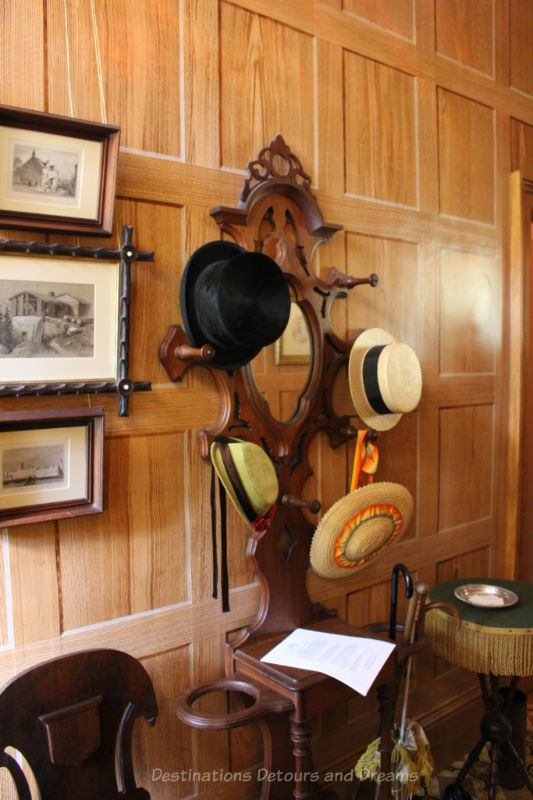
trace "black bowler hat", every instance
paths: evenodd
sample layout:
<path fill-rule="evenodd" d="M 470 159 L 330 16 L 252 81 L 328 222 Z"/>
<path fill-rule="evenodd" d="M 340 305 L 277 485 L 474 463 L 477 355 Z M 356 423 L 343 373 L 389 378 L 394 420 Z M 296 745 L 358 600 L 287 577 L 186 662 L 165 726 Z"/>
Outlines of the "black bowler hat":
<path fill-rule="evenodd" d="M 245 365 L 255 357 L 263 347 L 277 340 L 288 323 L 291 301 L 289 285 L 281 269 L 271 258 L 261 253 L 248 251 L 232 242 L 216 241 L 206 244 L 196 250 L 187 262 L 181 281 L 180 304 L 183 324 L 190 343 L 194 348 L 210 343 L 215 350 L 215 356 L 209 363 L 220 369 L 230 371 Z"/>

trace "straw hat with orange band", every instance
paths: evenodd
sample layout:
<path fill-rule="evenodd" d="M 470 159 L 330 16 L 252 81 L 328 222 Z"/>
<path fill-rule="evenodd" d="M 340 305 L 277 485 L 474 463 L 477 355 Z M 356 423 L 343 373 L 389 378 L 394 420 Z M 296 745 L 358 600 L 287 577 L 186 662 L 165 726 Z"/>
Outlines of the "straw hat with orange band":
<path fill-rule="evenodd" d="M 400 484 L 389 482 L 373 482 L 373 476 L 377 468 L 378 458 L 377 447 L 369 441 L 369 430 L 360 430 L 358 434 L 355 453 L 351 492 L 333 504 L 320 521 L 314 534 L 310 551 L 311 566 L 318 575 L 328 578 L 339 578 L 346 577 L 369 564 L 404 533 L 412 516 L 413 500 L 409 491 Z M 367 485 L 361 485 L 363 478 L 362 473 L 366 474 Z"/>

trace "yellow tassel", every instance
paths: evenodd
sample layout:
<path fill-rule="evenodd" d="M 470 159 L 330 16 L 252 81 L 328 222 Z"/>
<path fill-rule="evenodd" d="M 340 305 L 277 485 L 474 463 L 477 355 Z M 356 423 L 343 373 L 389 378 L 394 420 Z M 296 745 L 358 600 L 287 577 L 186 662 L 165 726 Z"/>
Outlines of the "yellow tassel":
<path fill-rule="evenodd" d="M 359 758 L 354 769 L 355 775 L 361 779 L 374 779 L 381 770 L 381 757 L 379 749 L 381 739 L 378 737 L 369 744 L 366 749 Z"/>
<path fill-rule="evenodd" d="M 423 785 L 428 786 L 434 771 L 434 762 L 427 737 L 421 725 L 415 721 L 407 721 L 406 732 L 403 743 L 399 741 L 399 731 L 397 727 L 393 727 L 392 736 L 393 747 L 391 753 L 391 766 L 394 778 L 404 789 L 407 796 L 414 794 Z M 376 780 L 381 771 L 380 737 L 369 744 L 358 760 L 354 768 L 355 775 L 359 778 Z"/>

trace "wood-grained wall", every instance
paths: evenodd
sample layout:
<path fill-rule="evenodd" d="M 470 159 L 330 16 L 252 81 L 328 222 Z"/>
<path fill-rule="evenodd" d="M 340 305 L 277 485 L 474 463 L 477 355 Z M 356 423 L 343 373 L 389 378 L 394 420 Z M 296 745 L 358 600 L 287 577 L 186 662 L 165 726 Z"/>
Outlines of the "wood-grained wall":
<path fill-rule="evenodd" d="M 104 404 L 106 410 L 105 509 L 101 515 L 4 530 L 0 552 L 0 678 L 3 682 L 25 666 L 64 651 L 110 645 L 140 657 L 154 679 L 161 712 L 155 729 L 138 731 L 136 764 L 154 800 L 201 794 L 207 797 L 257 797 L 255 780 L 237 786 L 191 776 L 187 772 L 238 771 L 257 764 L 261 757 L 254 731 L 199 733 L 185 728 L 173 716 L 174 697 L 189 684 L 223 674 L 223 645 L 228 635 L 254 616 L 259 594 L 244 557 L 245 528 L 235 514 L 230 517 L 231 614 L 222 615 L 218 603 L 210 598 L 209 468 L 198 456 L 196 430 L 214 423 L 219 409 L 214 385 L 203 369 L 190 370 L 183 385 L 171 385 L 157 358 L 158 345 L 169 324 L 179 322 L 179 286 L 182 267 L 195 248 L 219 235 L 208 211 L 216 205 L 236 205 L 246 164 L 280 132 L 310 173 L 325 220 L 345 226 L 317 255 L 318 263 L 357 275 L 379 274 L 379 287 L 355 289 L 336 313 L 336 327 L 343 337 L 360 327 L 383 326 L 417 349 L 423 366 L 424 388 L 419 409 L 380 439 L 380 479 L 404 482 L 416 498 L 416 516 L 403 540 L 372 566 L 342 583 L 309 576 L 309 593 L 357 624 L 387 618 L 390 568 L 399 559 L 430 584 L 458 575 L 513 573 L 513 550 L 507 547 L 505 501 L 516 499 L 517 487 L 507 483 L 507 375 L 509 194 L 511 168 L 533 179 L 533 0 L 75 0 L 7 0 L 0 5 L 0 103 L 120 125 L 122 130 L 113 246 L 123 224 L 134 224 L 136 246 L 156 252 L 155 264 L 137 263 L 133 269 L 131 378 L 153 381 L 153 392 L 132 397 L 130 418 L 117 418 L 114 395 L 0 400 L 0 410 Z M 375 711 L 371 700 L 355 700 L 348 708 L 335 709 L 315 724 L 317 767 L 351 766 L 354 751 L 374 733 Z M 428 657 L 420 659 L 412 707 L 431 727 L 474 697 L 472 677 Z M 313 444 L 314 474 L 307 491 L 327 508 L 348 489 L 351 448 L 331 451 L 325 439 Z M 284 413 L 294 402 L 289 378 L 277 402 Z M 338 386 L 338 407 L 352 413 L 346 386 Z M 176 781 L 151 780 L 154 769 L 181 774 Z M 22 232 L 2 231 L 4 238 L 47 238 Z M 108 244 L 109 240 L 85 238 L 87 244 Z M 71 243 L 75 237 L 47 237 Z"/>

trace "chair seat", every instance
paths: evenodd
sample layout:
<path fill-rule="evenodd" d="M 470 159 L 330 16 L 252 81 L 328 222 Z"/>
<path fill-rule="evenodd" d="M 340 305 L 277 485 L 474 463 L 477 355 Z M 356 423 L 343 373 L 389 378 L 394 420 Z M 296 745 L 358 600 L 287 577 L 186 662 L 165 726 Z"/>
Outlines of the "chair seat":
<path fill-rule="evenodd" d="M 345 684 L 325 674 L 311 670 L 289 667 L 265 662 L 260 659 L 292 632 L 288 631 L 247 644 L 234 651 L 234 662 L 238 670 L 270 685 L 274 684 L 279 692 L 287 696 L 297 693 L 305 693 L 307 710 L 309 714 L 317 713 L 330 706 L 333 701 L 340 701 L 353 695 L 353 690 Z M 306 626 L 307 629 L 327 633 L 387 640 L 386 634 L 371 632 L 342 621 L 332 616 Z M 374 685 L 386 683 L 394 680 L 397 660 L 394 651 L 381 670 L 375 680 Z"/>

